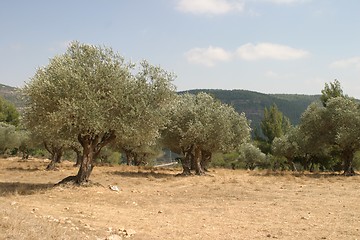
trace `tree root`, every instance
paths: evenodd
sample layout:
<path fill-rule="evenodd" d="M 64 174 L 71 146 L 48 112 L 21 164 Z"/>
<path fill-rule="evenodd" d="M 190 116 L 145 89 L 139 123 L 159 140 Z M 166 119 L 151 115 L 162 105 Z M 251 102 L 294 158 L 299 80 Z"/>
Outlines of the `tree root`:
<path fill-rule="evenodd" d="M 69 176 L 65 178 L 59 182 L 55 184 L 55 186 L 64 185 L 79 185 L 76 181 L 76 175 L 74 176 Z"/>
<path fill-rule="evenodd" d="M 176 174 L 175 177 L 184 177 L 191 176 L 194 174 L 187 172 L 181 172 L 183 173 Z"/>
<path fill-rule="evenodd" d="M 76 175 L 74 176 L 69 176 L 65 178 L 59 182 L 54 185 L 55 186 L 76 186 L 87 187 L 98 186 L 105 187 L 102 184 L 95 182 L 90 181 L 90 180 L 80 183 L 77 182 L 77 177 Z"/>
<path fill-rule="evenodd" d="M 354 172 L 352 171 L 350 172 L 345 172 L 341 175 L 348 177 L 354 176 L 358 175 Z"/>

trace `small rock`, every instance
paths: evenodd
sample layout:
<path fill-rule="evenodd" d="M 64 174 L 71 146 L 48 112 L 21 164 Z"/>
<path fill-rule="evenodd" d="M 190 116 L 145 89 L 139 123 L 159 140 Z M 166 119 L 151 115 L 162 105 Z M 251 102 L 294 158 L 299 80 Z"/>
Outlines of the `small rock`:
<path fill-rule="evenodd" d="M 127 229 L 129 230 L 126 230 L 126 236 L 132 236 L 136 234 L 136 231 L 131 229 Z"/>
<path fill-rule="evenodd" d="M 36 213 L 34 212 L 38 211 L 38 208 L 33 208 L 31 212 L 32 213 Z"/>
<path fill-rule="evenodd" d="M 19 204 L 15 201 L 12 201 L 11 204 L 13 206 L 17 204 Z"/>
<path fill-rule="evenodd" d="M 164 212 L 160 210 L 158 212 L 159 214 Z"/>
<path fill-rule="evenodd" d="M 109 236 L 105 239 L 108 240 L 122 240 L 122 237 L 116 234 L 113 234 Z"/>
<path fill-rule="evenodd" d="M 118 186 L 114 185 L 109 185 L 109 188 L 113 191 L 119 192 L 120 190 Z"/>

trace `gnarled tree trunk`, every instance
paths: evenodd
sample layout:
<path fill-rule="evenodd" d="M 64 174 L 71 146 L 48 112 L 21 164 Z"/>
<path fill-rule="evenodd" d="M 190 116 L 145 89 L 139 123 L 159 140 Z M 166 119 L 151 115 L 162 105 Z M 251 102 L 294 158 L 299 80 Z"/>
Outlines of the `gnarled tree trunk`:
<path fill-rule="evenodd" d="M 75 182 L 78 184 L 82 184 L 88 182 L 89 178 L 94 166 L 93 162 L 99 154 L 103 147 L 114 139 L 115 139 L 115 131 L 109 131 L 101 137 L 98 135 L 93 134 L 93 135 L 88 134 L 84 135 L 79 134 L 78 139 L 83 148 L 83 155 L 79 170 L 77 175 L 75 178 Z"/>
<path fill-rule="evenodd" d="M 190 173 L 191 168 L 191 164 L 194 158 L 193 149 L 194 149 L 194 145 L 192 145 L 186 149 L 184 148 L 182 148 L 182 153 L 183 151 L 184 156 L 185 157 L 181 158 L 182 168 L 183 166 L 183 172 L 180 174 L 186 176 L 191 175 L 191 171 Z"/>
<path fill-rule="evenodd" d="M 56 166 L 56 163 L 60 163 L 63 153 L 63 146 L 56 146 L 52 144 L 48 145 L 45 141 L 44 143 L 45 148 L 51 155 L 51 160 L 46 169 L 47 170 L 55 170 Z"/>
<path fill-rule="evenodd" d="M 195 169 L 195 173 L 196 175 L 200 175 L 204 174 L 204 172 L 201 166 L 201 148 L 197 146 L 194 149 L 194 159 Z"/>
<path fill-rule="evenodd" d="M 202 169 L 204 172 L 208 172 L 208 166 L 211 161 L 212 153 L 210 151 L 202 150 L 201 151 L 201 164 L 200 164 Z"/>
<path fill-rule="evenodd" d="M 343 159 L 343 167 L 344 173 L 342 173 L 346 176 L 354 176 L 355 174 L 354 168 L 353 167 L 353 163 L 354 151 L 350 150 L 345 150 L 342 155 Z"/>
<path fill-rule="evenodd" d="M 76 167 L 80 166 L 80 165 L 82 161 L 83 155 L 81 150 L 76 147 L 72 147 L 73 150 L 76 154 L 76 164 L 75 162 L 74 167 Z"/>
<path fill-rule="evenodd" d="M 135 158 L 134 154 L 129 150 L 124 150 L 124 151 L 126 158 L 126 162 L 128 166 L 132 165 L 133 161 L 134 163 Z"/>

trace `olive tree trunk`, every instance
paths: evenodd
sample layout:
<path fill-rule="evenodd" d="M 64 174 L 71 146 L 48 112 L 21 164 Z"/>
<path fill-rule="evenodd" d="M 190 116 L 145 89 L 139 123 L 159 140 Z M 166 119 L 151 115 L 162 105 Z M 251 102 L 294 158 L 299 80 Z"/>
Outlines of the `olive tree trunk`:
<path fill-rule="evenodd" d="M 343 159 L 343 167 L 344 173 L 342 173 L 346 176 L 354 176 L 355 174 L 354 168 L 353 167 L 353 163 L 354 151 L 350 150 L 345 150 L 342 155 Z"/>
<path fill-rule="evenodd" d="M 93 136 L 89 134 L 83 135 L 79 134 L 78 139 L 83 148 L 83 155 L 78 173 L 76 176 L 75 181 L 78 185 L 79 184 L 87 183 L 88 181 L 94 166 L 94 161 L 99 154 L 102 148 L 109 143 L 115 138 L 115 131 L 109 131 L 101 137 L 98 135 Z"/>
<path fill-rule="evenodd" d="M 56 164 L 61 162 L 61 160 L 63 153 L 63 146 L 58 146 L 51 144 L 49 145 L 48 143 L 44 142 L 45 149 L 51 154 L 51 160 L 47 167 L 46 166 L 46 170 L 55 170 L 56 168 Z"/>
<path fill-rule="evenodd" d="M 75 162 L 74 167 L 76 167 L 80 166 L 80 165 L 82 161 L 83 155 L 81 150 L 76 147 L 72 147 L 72 149 L 76 154 L 76 164 Z"/>
<path fill-rule="evenodd" d="M 205 173 L 201 166 L 201 148 L 197 146 L 196 146 L 194 150 L 194 157 L 195 173 L 197 175 L 201 175 Z"/>
<path fill-rule="evenodd" d="M 202 150 L 201 151 L 201 164 L 200 164 L 202 169 L 204 172 L 208 172 L 208 168 L 210 161 L 211 163 L 212 153 L 210 151 Z"/>
<path fill-rule="evenodd" d="M 183 151 L 184 156 L 185 157 L 181 158 L 181 163 L 183 168 L 183 172 L 180 174 L 186 176 L 191 175 L 191 168 L 192 162 L 194 159 L 193 148 L 194 150 L 194 145 L 192 145 L 186 149 L 184 148 L 182 148 L 182 153 Z"/>
<path fill-rule="evenodd" d="M 133 153 L 131 152 L 133 151 L 127 150 L 124 149 L 124 151 L 126 158 L 126 163 L 128 166 L 132 165 L 133 162 L 134 164 L 134 159 L 135 157 Z"/>

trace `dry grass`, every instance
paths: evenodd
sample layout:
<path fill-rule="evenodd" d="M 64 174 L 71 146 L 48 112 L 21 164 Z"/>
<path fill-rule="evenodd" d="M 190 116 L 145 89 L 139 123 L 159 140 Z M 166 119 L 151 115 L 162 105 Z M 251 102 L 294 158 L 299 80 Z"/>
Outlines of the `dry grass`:
<path fill-rule="evenodd" d="M 360 239 L 360 192 L 359 177 L 345 177 L 327 174 L 255 172 L 217 169 L 212 171 L 209 176 L 174 177 L 181 170 L 149 169 L 123 166 L 111 167 L 106 166 L 93 168 L 92 180 L 103 185 L 85 188 L 69 187 L 52 187 L 55 183 L 69 175 L 74 175 L 77 171 L 70 162 L 65 162 L 59 167 L 59 171 L 49 172 L 44 170 L 48 162 L 34 159 L 24 163 L 16 159 L 0 159 L 0 239 L 103 239 L 115 234 L 123 238 L 138 239 Z M 110 191 L 108 185 L 118 185 L 120 192 Z"/>

